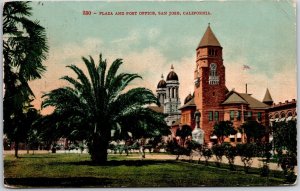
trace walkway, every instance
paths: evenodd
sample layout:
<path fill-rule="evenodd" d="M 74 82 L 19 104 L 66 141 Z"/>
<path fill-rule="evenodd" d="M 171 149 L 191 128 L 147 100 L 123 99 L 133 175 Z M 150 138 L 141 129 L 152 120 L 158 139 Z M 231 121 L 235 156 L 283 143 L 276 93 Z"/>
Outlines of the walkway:
<path fill-rule="evenodd" d="M 156 154 L 151 154 L 146 153 L 146 159 L 155 159 L 170 160 L 174 160 L 176 159 L 176 155 L 172 155 Z M 253 162 L 251 167 L 257 168 L 261 168 L 263 165 L 263 161 L 262 163 L 261 158 L 255 157 L 254 159 L 253 157 Z M 275 170 L 282 171 L 281 167 L 276 164 L 278 163 L 269 163 L 269 167 L 271 170 Z M 235 165 L 243 166 L 243 164 L 239 156 L 238 155 L 235 159 Z M 182 155 L 181 155 L 179 159 L 179 160 L 182 159 L 189 160 L 190 158 L 190 157 Z M 199 159 L 199 155 L 193 155 L 192 161 L 193 160 L 198 161 Z M 222 162 L 228 164 L 228 161 L 226 157 L 223 157 Z M 208 161 L 213 162 L 217 161 L 216 160 L 215 156 L 214 156 Z M 295 167 L 295 172 L 297 175 L 298 169 L 298 167 Z M 201 157 L 200 161 L 205 161 L 204 157 Z M 139 158 L 136 156 L 132 156 L 132 158 Z"/>

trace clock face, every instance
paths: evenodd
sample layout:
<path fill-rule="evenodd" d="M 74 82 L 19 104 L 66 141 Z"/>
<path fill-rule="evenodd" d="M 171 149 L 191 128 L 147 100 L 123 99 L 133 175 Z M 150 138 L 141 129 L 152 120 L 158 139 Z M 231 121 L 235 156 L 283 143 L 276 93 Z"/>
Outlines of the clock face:
<path fill-rule="evenodd" d="M 216 70 L 217 65 L 215 63 L 211 63 L 210 66 L 210 67 L 212 70 Z"/>
<path fill-rule="evenodd" d="M 198 78 L 194 80 L 194 83 L 196 87 L 199 87 L 200 85 L 200 78 L 198 76 Z"/>

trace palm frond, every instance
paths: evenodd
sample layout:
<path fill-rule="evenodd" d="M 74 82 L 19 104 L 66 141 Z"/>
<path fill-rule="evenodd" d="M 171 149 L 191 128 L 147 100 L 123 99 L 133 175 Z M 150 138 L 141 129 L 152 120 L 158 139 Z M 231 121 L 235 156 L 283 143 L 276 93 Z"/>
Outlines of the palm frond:
<path fill-rule="evenodd" d="M 90 81 L 81 69 L 74 65 L 70 65 L 66 67 L 73 69 L 72 70 L 77 74 L 77 78 L 80 80 L 81 84 L 91 91 L 92 91 L 92 85 Z"/>
<path fill-rule="evenodd" d="M 125 93 L 118 96 L 118 99 L 114 100 L 111 104 L 111 111 L 109 112 L 116 113 L 122 113 L 122 111 L 125 111 L 130 108 L 135 106 L 136 107 L 140 107 L 151 104 L 155 104 L 159 105 L 159 101 L 158 100 L 152 92 L 152 91 L 146 88 L 134 88 Z"/>
<path fill-rule="evenodd" d="M 122 59 L 116 59 L 112 64 L 109 69 L 106 77 L 105 87 L 107 87 L 111 86 L 111 83 L 117 72 L 120 66 L 123 62 L 122 63 Z"/>
<path fill-rule="evenodd" d="M 88 71 L 91 81 L 91 85 L 92 85 L 94 91 L 96 92 L 98 88 L 99 84 L 99 78 L 96 68 L 93 58 L 90 55 L 90 60 L 86 59 L 88 58 L 82 57 L 82 59 L 84 62 Z"/>
<path fill-rule="evenodd" d="M 73 78 L 68 76 L 64 76 L 59 79 L 61 79 L 66 81 L 73 85 L 75 89 L 80 89 L 81 90 L 83 86 L 80 82 L 77 81 Z"/>
<path fill-rule="evenodd" d="M 97 70 L 100 80 L 100 86 L 103 87 L 105 86 L 105 75 L 107 64 L 106 60 L 102 60 L 102 54 L 100 54 L 99 57 L 99 64 Z"/>
<path fill-rule="evenodd" d="M 111 85 L 108 89 L 110 100 L 110 101 L 114 101 L 112 100 L 117 99 L 117 96 L 121 94 L 124 89 L 129 85 L 129 83 L 135 79 L 139 78 L 142 79 L 141 75 L 135 74 L 122 73 L 118 75 L 112 80 Z"/>

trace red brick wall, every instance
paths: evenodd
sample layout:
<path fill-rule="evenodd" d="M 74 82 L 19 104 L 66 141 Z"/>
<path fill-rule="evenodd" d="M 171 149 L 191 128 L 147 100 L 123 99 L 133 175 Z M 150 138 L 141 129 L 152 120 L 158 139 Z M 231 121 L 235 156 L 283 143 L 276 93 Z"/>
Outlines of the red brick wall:
<path fill-rule="evenodd" d="M 221 104 L 225 99 L 225 92 L 226 88 L 225 83 L 225 68 L 223 64 L 222 53 L 222 47 L 213 47 L 213 48 L 217 50 L 217 56 L 208 56 L 208 49 L 212 47 L 204 47 L 206 48 L 199 48 L 197 51 L 196 69 L 200 70 L 199 71 L 200 79 L 200 86 L 195 88 L 195 96 L 194 100 L 198 110 L 201 112 L 201 116 L 200 127 L 204 130 L 205 134 L 205 143 L 210 142 L 210 137 L 215 121 L 209 121 L 208 111 L 214 111 L 212 112 L 219 111 L 219 120 L 222 120 L 224 118 L 223 113 L 223 107 Z M 219 84 L 215 85 L 209 84 L 209 80 L 210 66 L 211 62 L 217 64 L 217 76 L 219 76 Z M 197 72 L 195 72 L 195 77 L 197 77 Z"/>
<path fill-rule="evenodd" d="M 194 118 L 195 107 L 186 107 L 188 108 L 183 108 L 181 111 L 181 121 L 182 125 L 189 125 L 192 129 L 192 131 L 195 127 L 195 123 L 193 118 Z"/>

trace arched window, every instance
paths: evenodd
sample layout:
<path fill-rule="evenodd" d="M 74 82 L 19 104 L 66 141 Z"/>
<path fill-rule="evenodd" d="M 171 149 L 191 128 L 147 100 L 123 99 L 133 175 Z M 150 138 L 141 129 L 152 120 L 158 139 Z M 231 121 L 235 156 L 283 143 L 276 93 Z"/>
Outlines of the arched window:
<path fill-rule="evenodd" d="M 216 56 L 217 54 L 217 50 L 215 49 L 208 49 L 208 55 L 211 56 Z"/>

